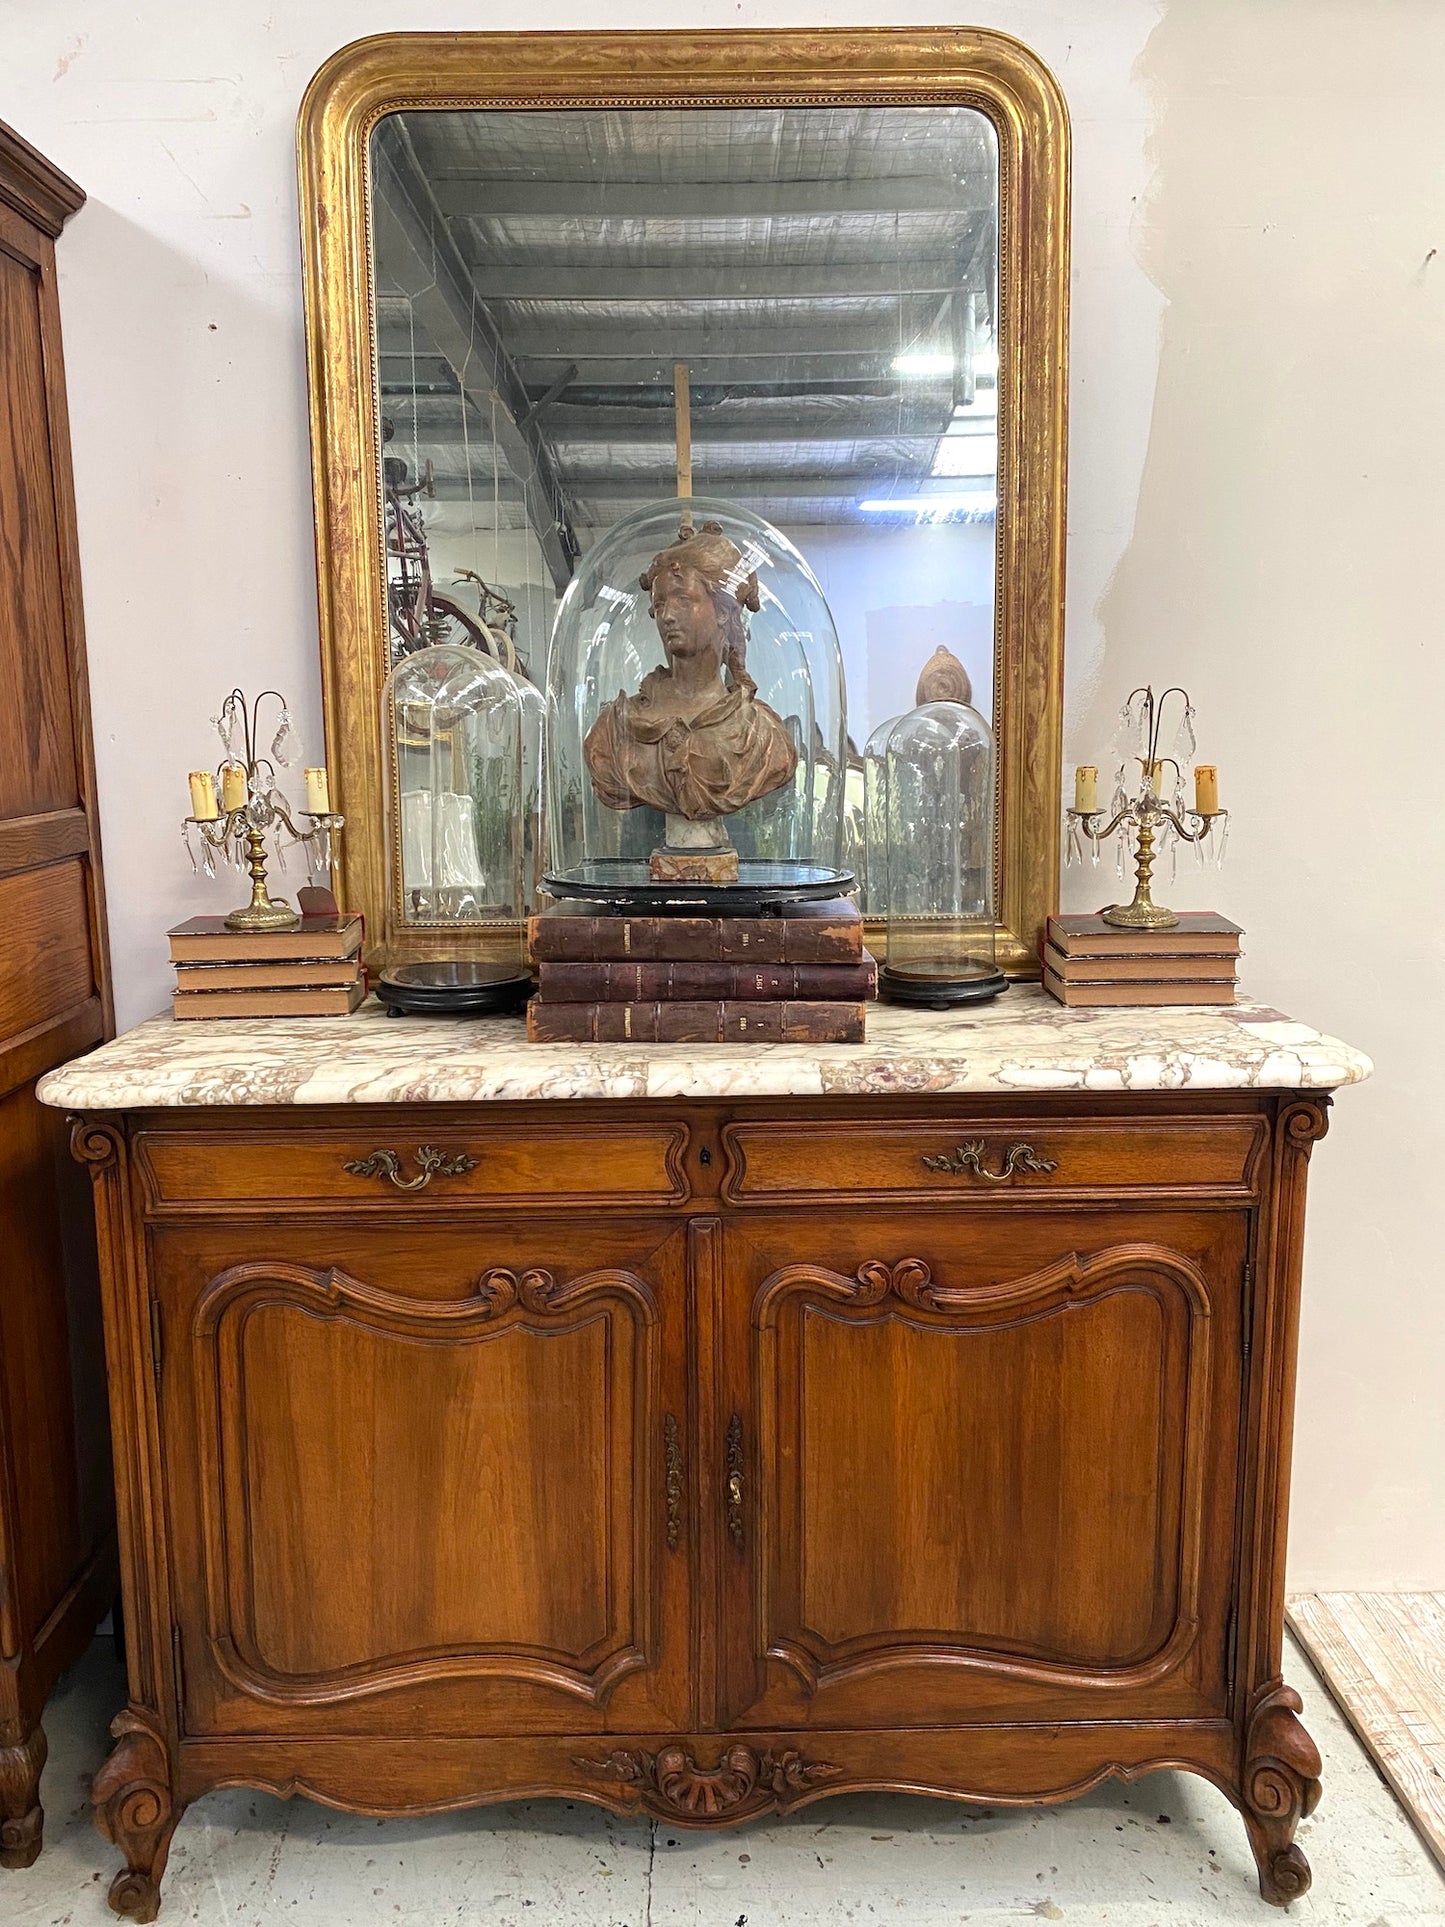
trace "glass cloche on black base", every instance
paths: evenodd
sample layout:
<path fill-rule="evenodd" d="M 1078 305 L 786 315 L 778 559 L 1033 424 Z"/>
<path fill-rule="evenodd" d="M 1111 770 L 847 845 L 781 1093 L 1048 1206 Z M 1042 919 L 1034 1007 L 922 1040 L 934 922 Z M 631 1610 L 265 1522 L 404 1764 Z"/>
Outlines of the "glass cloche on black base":
<path fill-rule="evenodd" d="M 841 656 L 827 600 L 803 557 L 783 534 L 743 508 L 717 501 L 682 498 L 640 510 L 606 532 L 584 560 L 558 608 L 548 659 L 548 822 L 552 863 L 544 885 L 552 894 L 636 907 L 693 905 L 721 913 L 847 893 L 854 880 L 842 862 L 846 727 Z"/>
<path fill-rule="evenodd" d="M 387 920 L 376 996 L 390 1014 L 471 1016 L 520 1010 L 531 991 L 532 979 L 523 954 L 519 923 L 533 909 L 540 824 L 543 697 L 540 691 L 497 659 L 470 645 L 442 644 L 403 655 L 388 677 L 383 694 L 387 819 Z"/>
<path fill-rule="evenodd" d="M 990 1000 L 1008 986 L 996 963 L 993 826 L 993 740 L 986 721 L 973 707 L 954 701 L 924 702 L 891 725 L 882 752 L 877 814 L 885 829 L 884 870 L 885 961 L 879 973 L 879 993 L 890 1000 L 940 1009 Z M 869 850 L 870 894 L 874 883 L 874 856 Z"/>

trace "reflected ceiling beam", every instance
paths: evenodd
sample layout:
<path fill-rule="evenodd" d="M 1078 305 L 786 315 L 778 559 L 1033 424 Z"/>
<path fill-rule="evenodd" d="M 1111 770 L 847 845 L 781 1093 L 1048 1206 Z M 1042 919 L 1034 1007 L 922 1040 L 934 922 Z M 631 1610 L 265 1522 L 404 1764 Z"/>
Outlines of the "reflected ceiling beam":
<path fill-rule="evenodd" d="M 446 177 L 434 181 L 435 198 L 444 215 L 466 219 L 742 219 L 780 216 L 819 217 L 859 214 L 932 214 L 973 218 L 991 212 L 991 199 L 940 175 L 776 182 L 606 181 L 506 180 L 472 177 Z"/>
<path fill-rule="evenodd" d="M 696 492 L 703 496 L 714 494 L 726 498 L 852 501 L 862 490 L 874 491 L 895 477 L 896 471 L 892 468 L 838 471 L 824 475 L 800 476 L 769 474 L 732 476 L 709 485 L 699 478 Z M 600 504 L 645 502 L 666 497 L 665 478 L 644 476 L 625 480 L 614 477 L 592 480 L 575 480 L 573 485 L 580 501 Z M 909 488 L 915 487 L 910 477 Z"/>
<path fill-rule="evenodd" d="M 792 392 L 810 387 L 841 394 L 855 387 L 876 388 L 897 379 L 891 373 L 892 352 L 876 348 L 871 353 L 830 355 L 815 362 L 804 349 L 773 357 L 765 354 L 725 360 L 709 355 L 687 357 L 695 399 L 699 388 L 722 387 L 744 391 L 753 385 Z M 584 355 L 578 363 L 579 381 L 589 386 L 628 388 L 644 392 L 655 388 L 665 395 L 665 405 L 671 408 L 673 357 L 659 357 L 655 351 L 648 356 L 626 360 Z M 530 391 L 540 392 L 549 385 L 557 363 L 549 358 L 535 358 L 533 343 L 529 337 L 526 352 L 517 356 L 517 365 Z"/>
<path fill-rule="evenodd" d="M 576 361 L 589 380 L 598 379 L 597 362 L 654 368 L 664 359 L 707 362 L 710 380 L 726 380 L 725 367 L 757 359 L 788 364 L 795 368 L 838 357 L 866 357 L 873 367 L 887 366 L 894 354 L 936 346 L 934 338 L 921 327 L 898 327 L 894 316 L 849 326 L 827 327 L 805 321 L 785 326 L 694 326 L 663 324 L 645 331 L 612 319 L 593 321 L 583 317 L 529 317 L 519 343 L 519 361 L 534 382 L 542 376 L 535 364 L 546 361 Z M 630 378 L 624 371 L 612 377 L 624 381 Z"/>
<path fill-rule="evenodd" d="M 550 573 L 559 593 L 569 584 L 579 550 L 555 459 L 543 434 L 526 419 L 531 405 L 527 392 L 446 228 L 429 204 L 430 191 L 398 117 L 391 117 L 386 143 L 377 143 L 381 157 L 372 200 L 374 244 L 391 277 L 410 290 L 409 308 L 429 344 L 449 362 L 466 394 L 489 424 L 495 416 L 496 442 L 511 470 L 534 486 L 544 508 L 534 527 Z"/>
<path fill-rule="evenodd" d="M 837 265 L 774 265 L 755 260 L 728 266 L 704 266 L 695 255 L 679 254 L 675 261 L 642 266 L 600 265 L 597 261 L 543 262 L 533 257 L 509 261 L 489 252 L 472 257 L 469 270 L 486 302 L 509 301 L 588 303 L 665 302 L 682 310 L 691 304 L 765 300 L 812 302 L 853 297 L 937 298 L 953 294 L 966 284 L 958 257 L 900 261 L 886 259 Z"/>

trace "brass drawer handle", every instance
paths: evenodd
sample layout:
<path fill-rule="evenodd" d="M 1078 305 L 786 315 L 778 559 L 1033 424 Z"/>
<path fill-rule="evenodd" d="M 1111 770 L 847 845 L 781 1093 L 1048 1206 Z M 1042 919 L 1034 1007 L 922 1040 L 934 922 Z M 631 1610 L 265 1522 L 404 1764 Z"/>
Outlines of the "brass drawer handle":
<path fill-rule="evenodd" d="M 675 1415 L 669 1411 L 664 1420 L 665 1492 L 666 1514 L 666 1539 L 669 1552 L 677 1552 L 681 1546 L 684 1487 L 684 1466 L 679 1423 Z"/>
<path fill-rule="evenodd" d="M 980 1139 L 967 1142 L 957 1147 L 953 1153 L 933 1156 L 923 1155 L 922 1163 L 930 1170 L 957 1175 L 967 1175 L 994 1183 L 1005 1183 L 1019 1171 L 1050 1174 L 1058 1168 L 1057 1161 L 1040 1157 L 1033 1146 L 1025 1142 L 1014 1143 L 1003 1153 L 1000 1168 L 992 1171 L 984 1165 L 985 1141 Z"/>
<path fill-rule="evenodd" d="M 732 1543 L 739 1552 L 744 1548 L 744 1452 L 742 1420 L 735 1412 L 729 1420 L 726 1437 L 727 1482 L 727 1532 Z"/>
<path fill-rule="evenodd" d="M 401 1158 L 392 1149 L 377 1149 L 365 1158 L 346 1162 L 344 1168 L 348 1173 L 381 1181 L 389 1180 L 396 1188 L 410 1192 L 425 1188 L 433 1178 L 462 1176 L 476 1167 L 477 1159 L 464 1153 L 449 1156 L 434 1146 L 419 1146 L 416 1152 L 418 1173 L 409 1179 L 401 1176 Z"/>

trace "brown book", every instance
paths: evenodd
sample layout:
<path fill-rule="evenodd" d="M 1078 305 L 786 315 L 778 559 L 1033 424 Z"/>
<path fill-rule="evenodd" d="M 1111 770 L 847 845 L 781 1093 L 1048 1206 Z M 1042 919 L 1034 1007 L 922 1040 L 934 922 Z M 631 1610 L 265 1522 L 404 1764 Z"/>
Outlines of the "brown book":
<path fill-rule="evenodd" d="M 178 992 L 173 998 L 173 1014 L 176 1019 L 322 1017 L 349 1014 L 361 1004 L 366 994 L 366 982 L 360 977 L 349 987 L 199 991 Z"/>
<path fill-rule="evenodd" d="M 357 914 L 306 918 L 290 929 L 270 932 L 237 932 L 226 929 L 223 917 L 195 917 L 168 932 L 172 963 L 335 960 L 353 957 L 360 951 L 364 921 Z"/>
<path fill-rule="evenodd" d="M 714 1000 L 761 1001 L 819 1000 L 828 1001 L 873 1000 L 877 993 L 877 964 L 866 951 L 858 964 L 747 964 L 724 962 L 543 962 L 539 967 L 540 994 L 549 1002 L 684 1001 Z"/>
<path fill-rule="evenodd" d="M 1164 981 L 1092 982 L 1079 984 L 1065 981 L 1054 972 L 1046 969 L 1043 978 L 1044 987 L 1062 1004 L 1072 1007 L 1233 1005 L 1237 1001 L 1234 982 Z"/>
<path fill-rule="evenodd" d="M 556 904 L 528 920 L 530 955 L 538 963 L 558 961 L 684 962 L 703 961 L 773 964 L 860 963 L 863 957 L 863 919 L 855 903 L 843 897 L 826 901 L 793 905 L 776 917 L 630 916 L 596 903 L 570 901 Z"/>
<path fill-rule="evenodd" d="M 864 1040 L 865 1006 L 862 1002 L 793 1001 L 761 1002 L 743 1000 L 563 1003 L 552 1003 L 535 996 L 527 1008 L 527 1035 L 531 1042 L 631 1042 L 740 1043 L 763 1042 L 858 1043 Z"/>
<path fill-rule="evenodd" d="M 1128 955 L 1110 955 L 1106 957 L 1068 957 L 1051 943 L 1045 946 L 1043 961 L 1045 966 L 1070 985 L 1092 982 L 1147 981 L 1234 982 L 1236 960 L 1235 956 L 1210 954 L 1143 957 Z"/>
<path fill-rule="evenodd" d="M 1144 931 L 1119 928 L 1106 922 L 1101 915 L 1060 915 L 1047 918 L 1047 940 L 1070 958 L 1124 955 L 1152 957 L 1194 955 L 1238 956 L 1241 927 L 1214 913 L 1180 912 L 1178 926 L 1166 930 Z"/>
<path fill-rule="evenodd" d="M 256 990 L 314 987 L 348 987 L 359 980 L 362 968 L 358 956 L 349 959 L 300 961 L 292 963 L 201 963 L 176 965 L 176 991 L 203 993 L 233 989 Z"/>

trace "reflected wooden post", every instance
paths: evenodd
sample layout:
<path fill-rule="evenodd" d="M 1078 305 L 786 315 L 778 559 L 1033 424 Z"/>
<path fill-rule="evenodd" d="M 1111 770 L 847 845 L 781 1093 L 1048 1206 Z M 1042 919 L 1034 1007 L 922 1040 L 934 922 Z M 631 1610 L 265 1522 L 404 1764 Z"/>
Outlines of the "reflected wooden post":
<path fill-rule="evenodd" d="M 674 383 L 675 427 L 678 498 L 686 500 L 692 496 L 692 447 L 690 409 L 690 379 L 688 365 L 684 362 L 676 362 L 673 369 Z M 691 533 L 693 525 L 690 513 L 684 510 L 680 524 L 681 532 Z"/>

